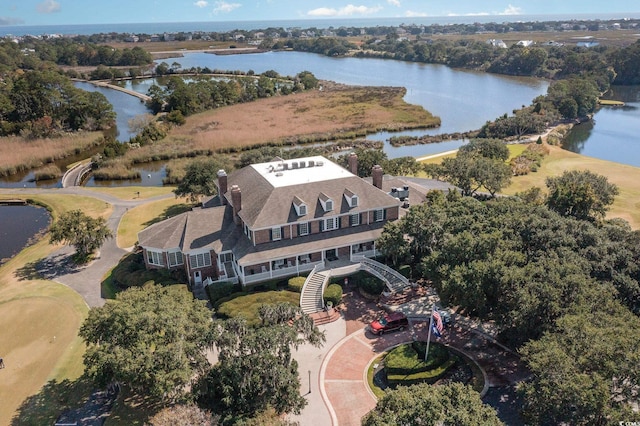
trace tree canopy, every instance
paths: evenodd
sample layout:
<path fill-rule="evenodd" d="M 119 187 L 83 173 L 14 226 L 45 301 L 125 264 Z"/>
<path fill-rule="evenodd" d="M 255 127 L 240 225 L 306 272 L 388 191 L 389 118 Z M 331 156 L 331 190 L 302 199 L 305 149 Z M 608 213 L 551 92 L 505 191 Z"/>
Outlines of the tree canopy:
<path fill-rule="evenodd" d="M 547 204 L 549 208 L 564 216 L 571 216 L 583 220 L 603 220 L 609 207 L 614 201 L 615 196 L 619 193 L 618 187 L 614 184 L 609 183 L 606 177 L 586 170 L 584 171 L 566 171 L 560 176 L 547 178 L 546 182 L 549 192 L 547 199 Z"/>
<path fill-rule="evenodd" d="M 62 214 L 54 224 L 50 227 L 50 242 L 54 244 L 62 242 L 72 245 L 76 248 L 76 260 L 81 262 L 87 260 L 89 256 L 101 246 L 105 240 L 113 236 L 112 232 L 107 226 L 104 218 L 93 218 L 85 214 L 80 210 L 73 210 Z"/>
<path fill-rule="evenodd" d="M 195 161 L 189 164 L 186 169 L 185 176 L 173 192 L 180 197 L 188 197 L 191 202 L 199 202 L 202 196 L 212 196 L 217 194 L 217 173 L 221 168 L 220 162 L 214 159 Z"/>
<path fill-rule="evenodd" d="M 489 426 L 502 424 L 493 408 L 483 404 L 478 393 L 469 387 L 458 383 L 453 383 L 445 385 L 434 386 L 427 384 L 420 384 L 407 387 L 401 386 L 396 389 L 385 393 L 384 397 L 377 402 L 376 408 L 367 414 L 362 420 L 362 426 L 393 426 L 397 425 L 452 426 Z"/>
<path fill-rule="evenodd" d="M 261 326 L 254 328 L 248 327 L 243 319 L 231 319 L 215 324 L 215 345 L 219 352 L 219 361 L 211 370 L 201 385 L 201 398 L 204 403 L 211 406 L 215 412 L 222 414 L 224 419 L 229 422 L 244 418 L 251 418 L 271 408 L 278 414 L 290 412 L 298 414 L 306 404 L 305 398 L 300 395 L 300 383 L 297 363 L 292 356 L 292 349 L 306 342 L 319 346 L 324 342 L 324 335 L 315 327 L 311 318 L 301 312 L 300 308 L 283 303 L 276 305 L 263 305 L 260 309 Z"/>
<path fill-rule="evenodd" d="M 211 312 L 202 301 L 193 298 L 192 294 L 182 285 L 164 287 L 153 285 L 147 285 L 142 287 L 131 288 L 116 295 L 116 300 L 108 300 L 103 307 L 92 308 L 79 333 L 88 345 L 84 358 L 86 372 L 99 386 L 114 382 L 122 383 L 140 395 L 169 400 L 183 394 L 186 386 L 196 377 L 203 374 L 209 364 L 205 356 L 205 350 L 213 342 Z"/>

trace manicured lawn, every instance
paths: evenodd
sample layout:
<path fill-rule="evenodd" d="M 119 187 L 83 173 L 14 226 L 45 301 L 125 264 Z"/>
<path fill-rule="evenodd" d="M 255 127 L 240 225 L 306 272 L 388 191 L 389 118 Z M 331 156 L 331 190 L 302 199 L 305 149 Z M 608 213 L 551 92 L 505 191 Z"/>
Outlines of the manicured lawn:
<path fill-rule="evenodd" d="M 187 211 L 191 208 L 191 204 L 186 204 L 184 198 L 178 198 L 173 197 L 155 202 L 142 205 L 128 210 L 121 220 L 118 229 L 118 246 L 125 248 L 133 246 L 137 241 L 139 232 L 150 225 L 183 212 Z"/>
<path fill-rule="evenodd" d="M 503 190 L 505 194 L 512 195 L 535 186 L 546 189 L 545 181 L 548 176 L 559 176 L 566 170 L 588 170 L 607 177 L 610 182 L 618 185 L 620 192 L 606 218 L 621 218 L 627 220 L 634 229 L 640 228 L 640 176 L 640 168 L 624 165 L 617 163 L 584 156 L 567 151 L 555 146 L 550 146 L 550 153 L 543 161 L 537 172 L 523 176 L 513 177 L 511 185 Z"/>
<path fill-rule="evenodd" d="M 111 195 L 124 200 L 144 199 L 171 193 L 176 188 L 172 186 L 152 187 L 131 186 L 129 187 L 87 187 L 86 189 Z"/>
<path fill-rule="evenodd" d="M 35 264 L 58 247 L 48 244 L 48 234 L 39 241 L 22 251 L 0 268 L 0 348 L 6 367 L 0 371 L 2 378 L 0 382 L 0 424 L 9 424 L 19 408 L 21 423 L 42 424 L 53 424 L 66 402 L 62 400 L 65 392 L 73 392 L 74 387 L 64 380 L 75 381 L 84 371 L 82 359 L 85 347 L 76 334 L 88 311 L 88 307 L 80 295 L 64 285 L 42 279 L 36 271 Z M 79 209 L 90 215 L 107 217 L 111 212 L 111 206 L 93 198 L 69 195 L 51 194 L 38 194 L 27 197 L 49 206 L 55 218 L 66 210 Z M 49 380 L 58 383 L 47 387 L 41 393 L 40 388 Z M 57 398 L 49 398 L 44 394 L 53 390 Z M 1 198 L 16 198 L 15 195 L 0 194 Z"/>
<path fill-rule="evenodd" d="M 299 306 L 300 293 L 284 290 L 282 291 L 272 291 L 253 293 L 249 294 L 241 293 L 236 297 L 221 304 L 216 313 L 223 317 L 234 318 L 241 317 L 245 318 L 250 325 L 259 325 L 258 309 L 261 305 L 266 304 L 288 303 L 295 306 Z"/>

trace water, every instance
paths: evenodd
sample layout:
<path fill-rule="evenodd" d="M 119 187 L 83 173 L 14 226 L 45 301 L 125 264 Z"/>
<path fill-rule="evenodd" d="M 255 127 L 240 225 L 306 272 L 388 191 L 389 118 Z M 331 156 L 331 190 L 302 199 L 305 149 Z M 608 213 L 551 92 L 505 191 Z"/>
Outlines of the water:
<path fill-rule="evenodd" d="M 151 111 L 146 107 L 145 103 L 134 97 L 123 92 L 103 87 L 96 86 L 90 83 L 82 82 L 74 82 L 76 87 L 89 92 L 98 92 L 103 94 L 112 105 L 114 110 L 117 114 L 116 119 L 116 139 L 122 142 L 127 141 L 132 137 L 135 136 L 135 132 L 132 132 L 129 127 L 129 120 L 137 116 L 147 114 L 151 114 Z"/>
<path fill-rule="evenodd" d="M 0 264 L 16 254 L 29 243 L 30 240 L 38 233 L 46 229 L 50 221 L 50 216 L 47 210 L 43 208 L 31 205 L 17 206 L 6 206 L 0 205 Z"/>
<path fill-rule="evenodd" d="M 638 137 L 640 133 L 640 86 L 616 86 L 603 98 L 617 100 L 625 102 L 625 107 L 603 107 L 598 110 L 594 117 L 593 123 L 589 122 L 575 126 L 563 143 L 563 148 L 583 155 L 634 166 L 640 167 L 640 141 Z"/>
<path fill-rule="evenodd" d="M 443 25 L 459 23 L 466 24 L 480 23 L 529 22 L 584 20 L 614 20 L 626 18 L 640 18 L 640 12 L 617 12 L 609 13 L 587 14 L 583 13 L 531 15 L 485 15 L 455 16 L 360 18 L 349 18 L 343 19 L 329 18 L 321 19 L 233 21 L 185 22 L 110 23 L 100 24 L 68 25 L 47 25 L 29 26 L 25 25 L 7 26 L 0 26 L 0 36 L 9 35 L 19 36 L 26 35 L 58 34 L 71 35 L 88 35 L 106 33 L 161 34 L 165 32 L 229 32 L 237 29 L 244 30 L 252 30 L 272 28 L 314 28 L 323 29 L 327 28 L 352 27 L 358 28 L 379 26 L 422 25 L 426 26 L 436 24 Z M 122 19 L 127 19 L 125 14 Z"/>

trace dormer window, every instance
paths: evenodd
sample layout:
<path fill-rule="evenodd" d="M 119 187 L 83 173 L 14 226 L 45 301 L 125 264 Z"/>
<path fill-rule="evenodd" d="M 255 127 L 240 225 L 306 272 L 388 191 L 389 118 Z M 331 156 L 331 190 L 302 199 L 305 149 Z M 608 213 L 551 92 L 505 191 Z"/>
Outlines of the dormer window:
<path fill-rule="evenodd" d="M 294 209 L 295 209 L 298 216 L 306 216 L 308 211 L 306 203 L 296 196 L 293 200 Z"/>
<path fill-rule="evenodd" d="M 323 193 L 320 193 L 319 199 L 324 211 L 327 212 L 332 211 L 334 207 L 334 205 L 333 201 L 330 197 Z"/>
<path fill-rule="evenodd" d="M 345 189 L 344 194 L 345 199 L 350 208 L 357 207 L 359 202 L 358 196 L 354 193 L 348 189 Z"/>

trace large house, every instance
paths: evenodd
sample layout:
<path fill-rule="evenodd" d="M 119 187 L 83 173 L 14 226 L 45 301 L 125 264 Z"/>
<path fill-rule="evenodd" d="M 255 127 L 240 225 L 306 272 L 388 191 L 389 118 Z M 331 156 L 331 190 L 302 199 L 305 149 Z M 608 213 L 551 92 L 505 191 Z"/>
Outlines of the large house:
<path fill-rule="evenodd" d="M 401 206 L 408 198 L 409 186 L 382 189 L 386 180 L 380 165 L 372 169 L 371 183 L 357 176 L 357 156 L 353 153 L 349 158 L 348 170 L 320 156 L 286 160 L 278 159 L 269 162 L 251 165 L 228 174 L 223 169 L 217 172 L 218 195 L 214 199 L 211 207 L 198 208 L 152 225 L 139 233 L 139 246 L 143 249 L 146 268 L 184 269 L 191 283 L 198 285 L 204 282 L 231 281 L 245 285 L 311 271 L 315 266 L 338 260 L 351 260 L 357 256 L 376 256 L 375 240 L 381 235 L 385 222 L 399 219 Z"/>

